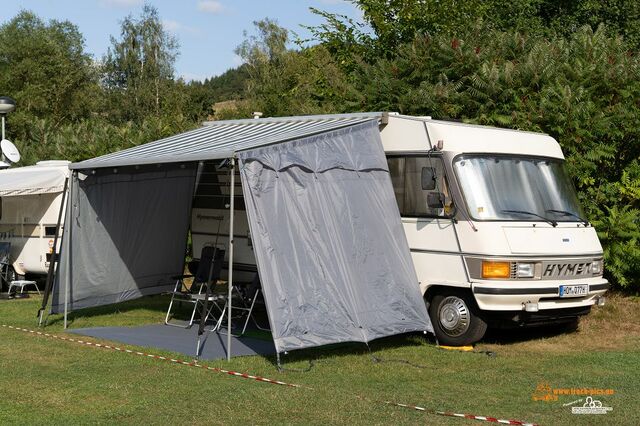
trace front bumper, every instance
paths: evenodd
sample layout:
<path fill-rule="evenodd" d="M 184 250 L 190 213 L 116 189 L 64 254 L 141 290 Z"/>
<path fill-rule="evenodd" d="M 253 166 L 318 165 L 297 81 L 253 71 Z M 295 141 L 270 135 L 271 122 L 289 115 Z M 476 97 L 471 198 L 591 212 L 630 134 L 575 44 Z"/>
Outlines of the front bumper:
<path fill-rule="evenodd" d="M 486 311 L 524 311 L 526 303 L 536 304 L 539 311 L 592 306 L 597 303 L 598 298 L 604 294 L 609 287 L 608 281 L 601 277 L 573 280 L 515 282 L 511 281 L 485 281 L 472 283 L 472 291 L 479 308 Z M 578 297 L 559 297 L 559 289 L 560 285 L 578 285 L 586 283 L 589 287 L 588 294 Z"/>

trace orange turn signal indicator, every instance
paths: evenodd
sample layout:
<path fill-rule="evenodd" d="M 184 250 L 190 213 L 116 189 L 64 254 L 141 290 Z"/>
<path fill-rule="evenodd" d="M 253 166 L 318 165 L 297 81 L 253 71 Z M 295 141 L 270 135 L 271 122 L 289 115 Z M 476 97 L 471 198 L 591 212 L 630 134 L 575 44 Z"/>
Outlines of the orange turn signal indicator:
<path fill-rule="evenodd" d="M 503 278 L 506 279 L 510 278 L 511 268 L 510 262 L 482 261 L 482 278 L 491 279 Z"/>

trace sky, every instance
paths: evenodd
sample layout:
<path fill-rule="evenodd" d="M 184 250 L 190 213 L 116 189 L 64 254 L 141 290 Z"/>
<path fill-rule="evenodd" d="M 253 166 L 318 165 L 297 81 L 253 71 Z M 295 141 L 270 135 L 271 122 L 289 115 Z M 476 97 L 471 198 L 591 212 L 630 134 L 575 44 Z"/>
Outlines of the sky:
<path fill-rule="evenodd" d="M 362 13 L 348 0 L 146 0 L 157 8 L 166 30 L 177 36 L 180 44 L 180 55 L 176 62 L 176 76 L 189 80 L 202 80 L 222 73 L 241 64 L 241 60 L 234 53 L 234 49 L 244 40 L 243 31 L 253 32 L 253 21 L 269 18 L 274 19 L 282 26 L 306 38 L 310 34 L 299 25 L 319 25 L 323 20 L 309 11 L 310 6 L 329 12 L 342 14 L 357 19 Z M 30 10 L 44 20 L 68 20 L 78 26 L 85 39 L 86 51 L 99 61 L 110 45 L 110 36 L 119 36 L 121 20 L 128 15 L 140 16 L 145 0 L 2 0 L 2 14 L 0 24 L 4 24 L 22 10 Z"/>

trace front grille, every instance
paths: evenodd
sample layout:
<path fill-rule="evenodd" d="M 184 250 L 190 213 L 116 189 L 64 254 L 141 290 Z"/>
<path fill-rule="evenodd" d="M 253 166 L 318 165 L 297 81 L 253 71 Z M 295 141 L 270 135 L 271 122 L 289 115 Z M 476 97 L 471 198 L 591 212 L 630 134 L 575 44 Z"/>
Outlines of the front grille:
<path fill-rule="evenodd" d="M 517 277 L 517 262 L 513 262 L 511 263 L 510 274 L 510 278 L 512 279 L 516 279 Z"/>
<path fill-rule="evenodd" d="M 592 267 L 593 259 L 576 259 L 574 260 L 569 260 L 561 262 L 555 261 L 546 261 L 542 262 L 541 279 L 545 280 L 558 279 L 584 278 L 593 277 Z"/>

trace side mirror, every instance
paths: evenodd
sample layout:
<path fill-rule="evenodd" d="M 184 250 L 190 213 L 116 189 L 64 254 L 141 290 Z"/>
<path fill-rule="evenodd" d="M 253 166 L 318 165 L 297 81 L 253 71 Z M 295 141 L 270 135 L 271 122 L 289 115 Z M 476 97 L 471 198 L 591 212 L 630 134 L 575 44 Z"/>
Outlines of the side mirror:
<path fill-rule="evenodd" d="M 422 190 L 428 190 L 430 191 L 436 189 L 436 173 L 435 168 L 431 167 L 422 167 L 421 172 L 421 184 Z"/>
<path fill-rule="evenodd" d="M 427 194 L 427 206 L 432 209 L 441 209 L 445 207 L 445 197 L 443 193 L 439 192 L 431 192 Z"/>

